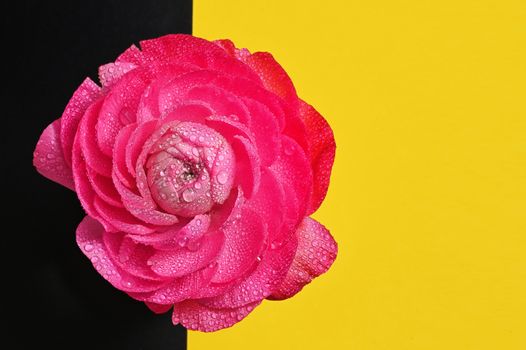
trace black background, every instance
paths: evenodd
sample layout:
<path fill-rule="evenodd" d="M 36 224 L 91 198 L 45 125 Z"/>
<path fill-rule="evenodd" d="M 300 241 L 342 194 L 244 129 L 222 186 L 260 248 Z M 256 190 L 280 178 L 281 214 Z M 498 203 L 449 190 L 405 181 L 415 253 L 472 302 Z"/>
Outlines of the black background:
<path fill-rule="evenodd" d="M 170 33 L 191 33 L 191 0 L 128 1 L 23 1 L 2 2 L 2 54 L 9 63 L 3 66 L 2 109 L 2 147 L 2 184 L 3 202 L 9 209 L 4 214 L 2 253 L 3 265 L 2 288 L 5 295 L 1 301 L 2 319 L 7 321 L 7 335 L 13 337 L 17 348 L 28 349 L 45 348 L 64 344 L 71 349 L 186 349 L 186 331 L 181 326 L 173 327 L 169 313 L 161 316 L 155 315 L 142 303 L 134 300 L 114 288 L 99 275 L 75 244 L 75 231 L 84 214 L 73 192 L 40 176 L 32 167 L 32 154 L 39 136 L 46 126 L 60 116 L 71 95 L 87 75 L 96 81 L 97 66 L 112 61 L 132 43 Z"/>

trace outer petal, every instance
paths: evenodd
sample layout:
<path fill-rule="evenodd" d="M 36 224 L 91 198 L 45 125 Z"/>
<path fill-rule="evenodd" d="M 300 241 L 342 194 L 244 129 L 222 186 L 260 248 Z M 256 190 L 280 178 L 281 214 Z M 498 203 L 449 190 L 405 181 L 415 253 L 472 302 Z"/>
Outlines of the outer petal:
<path fill-rule="evenodd" d="M 283 186 L 286 191 L 286 197 L 295 196 L 299 205 L 299 214 L 298 223 L 305 214 L 307 205 L 310 201 L 312 190 L 312 174 L 309 162 L 305 153 L 301 147 L 292 139 L 286 136 L 282 136 L 282 152 L 277 160 L 271 167 L 278 180 Z"/>
<path fill-rule="evenodd" d="M 200 302 L 204 305 L 215 308 L 231 308 L 238 307 L 261 300 L 265 298 L 278 288 L 287 274 L 294 258 L 297 246 L 297 239 L 291 239 L 287 243 L 276 249 L 267 249 L 259 263 L 252 273 L 232 288 L 225 292 L 211 298 L 201 300 Z"/>
<path fill-rule="evenodd" d="M 180 323 L 186 328 L 192 330 L 197 330 L 206 332 L 210 332 L 229 327 L 240 321 L 248 315 L 261 301 L 255 302 L 239 308 L 223 309 L 216 309 L 203 306 L 198 301 L 188 300 L 174 305 L 174 309 L 172 319 L 174 325 Z"/>
<path fill-rule="evenodd" d="M 88 216 L 87 215 L 79 225 L 76 233 L 77 243 L 83 252 L 91 261 L 98 272 L 115 287 L 126 292 L 148 292 L 157 289 L 159 285 L 158 282 L 149 281 L 135 277 L 123 271 L 117 267 L 109 256 L 103 241 L 104 229 L 100 223 Z"/>
<path fill-rule="evenodd" d="M 259 76 L 266 88 L 290 103 L 293 108 L 298 103 L 298 98 L 293 84 L 290 78 L 283 68 L 279 65 L 271 54 L 267 52 L 257 52 L 250 55 L 238 55 L 238 57 L 256 72 Z"/>
<path fill-rule="evenodd" d="M 86 78 L 74 93 L 67 105 L 61 117 L 61 126 L 60 137 L 62 149 L 66 163 L 71 165 L 72 151 L 73 144 L 80 120 L 89 106 L 100 96 L 101 88 L 89 78 Z"/>
<path fill-rule="evenodd" d="M 272 299 L 285 299 L 293 296 L 298 292 L 313 279 L 327 271 L 335 260 L 337 253 L 337 245 L 333 238 L 325 227 L 313 219 L 306 216 L 296 232 L 298 242 L 298 246 L 294 260 L 283 282 L 272 294 Z"/>
<path fill-rule="evenodd" d="M 180 277 L 196 271 L 206 266 L 214 259 L 221 248 L 223 241 L 223 235 L 219 232 L 214 232 L 204 236 L 202 239 L 196 242 L 187 244 L 186 247 L 179 247 L 179 249 L 168 251 L 158 251 L 150 258 L 149 262 L 153 271 L 162 276 L 171 277 Z"/>
<path fill-rule="evenodd" d="M 301 100 L 300 109 L 300 115 L 305 125 L 306 133 L 309 146 L 310 159 L 313 171 L 313 191 L 310 203 L 307 212 L 308 216 L 318 208 L 325 197 L 329 185 L 331 172 L 334 161 L 336 147 L 333 132 L 326 120 L 311 106 Z"/>
<path fill-rule="evenodd" d="M 225 242 L 217 258 L 218 267 L 218 271 L 212 279 L 213 283 L 223 283 L 231 281 L 241 276 L 256 263 L 258 254 L 260 253 L 262 245 L 266 235 L 266 229 L 259 215 L 247 208 L 243 208 L 238 222 L 234 221 L 223 229 L 225 237 Z"/>
<path fill-rule="evenodd" d="M 164 305 L 151 302 L 145 302 L 145 305 L 152 311 L 157 314 L 162 314 L 172 309 L 173 305 Z"/>
<path fill-rule="evenodd" d="M 124 75 L 128 72 L 137 67 L 135 64 L 127 62 L 116 62 L 114 63 L 109 63 L 105 65 L 99 67 L 99 79 L 104 87 L 110 87 L 114 84 Z"/>
<path fill-rule="evenodd" d="M 61 124 L 60 119 L 57 119 L 46 128 L 40 137 L 33 155 L 33 163 L 39 173 L 48 178 L 70 189 L 74 190 L 74 183 L 71 170 L 64 158 L 61 147 L 60 136 L 60 132 Z"/>

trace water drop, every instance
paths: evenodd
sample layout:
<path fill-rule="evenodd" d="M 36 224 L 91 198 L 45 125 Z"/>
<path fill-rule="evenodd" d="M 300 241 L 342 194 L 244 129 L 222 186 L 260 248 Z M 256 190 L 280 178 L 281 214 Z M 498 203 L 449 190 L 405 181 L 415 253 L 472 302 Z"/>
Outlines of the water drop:
<path fill-rule="evenodd" d="M 178 241 L 178 245 L 181 247 L 182 247 L 186 246 L 188 239 L 187 237 L 183 237 Z"/>
<path fill-rule="evenodd" d="M 88 243 L 88 244 L 85 245 L 84 248 L 86 252 L 88 252 L 92 251 L 94 247 L 93 245 Z"/>
<path fill-rule="evenodd" d="M 226 183 L 228 180 L 228 174 L 224 171 L 222 171 L 218 173 L 217 178 L 218 183 L 222 185 L 226 184 Z"/>
<path fill-rule="evenodd" d="M 199 156 L 199 152 L 197 148 L 193 148 L 192 151 L 193 155 L 197 157 Z"/>
<path fill-rule="evenodd" d="M 196 189 L 200 189 L 202 186 L 200 182 L 195 182 L 194 187 Z"/>
<path fill-rule="evenodd" d="M 191 202 L 195 199 L 196 195 L 195 191 L 193 189 L 189 188 L 188 188 L 183 191 L 182 196 L 183 200 L 187 202 Z"/>
<path fill-rule="evenodd" d="M 48 155 L 47 153 L 47 158 L 50 159 L 56 158 L 55 157 L 55 155 L 51 153 L 49 153 Z"/>

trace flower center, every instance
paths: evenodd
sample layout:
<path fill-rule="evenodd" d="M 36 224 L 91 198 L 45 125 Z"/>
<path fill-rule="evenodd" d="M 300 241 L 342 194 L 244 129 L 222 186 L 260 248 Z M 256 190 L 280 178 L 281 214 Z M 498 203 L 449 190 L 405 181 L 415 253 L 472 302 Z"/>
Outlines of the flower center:
<path fill-rule="evenodd" d="M 213 130 L 203 125 L 184 122 L 167 127 L 153 146 L 146 164 L 148 183 L 153 199 L 166 212 L 185 217 L 189 217 L 208 212 L 215 203 L 222 203 L 227 196 L 232 186 L 234 171 L 234 163 L 233 152 L 222 136 Z"/>

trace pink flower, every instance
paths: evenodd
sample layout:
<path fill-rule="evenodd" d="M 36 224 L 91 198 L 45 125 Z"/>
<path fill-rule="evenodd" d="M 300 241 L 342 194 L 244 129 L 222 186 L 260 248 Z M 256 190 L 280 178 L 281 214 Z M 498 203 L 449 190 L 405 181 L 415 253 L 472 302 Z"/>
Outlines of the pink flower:
<path fill-rule="evenodd" d="M 173 308 L 173 321 L 193 330 L 212 331 L 231 326 L 242 319 L 265 299 L 284 299 L 293 296 L 315 277 L 327 271 L 336 257 L 337 246 L 327 229 L 308 216 L 318 208 L 326 194 L 335 151 L 332 129 L 317 111 L 298 97 L 290 78 L 270 54 L 237 49 L 229 40 L 211 42 L 187 35 L 169 35 L 141 42 L 142 51 L 133 45 L 113 62 L 99 67 L 100 87 L 88 78 L 76 90 L 61 117 L 48 126 L 41 135 L 34 154 L 34 164 L 41 174 L 75 191 L 87 215 L 77 229 L 77 244 L 103 277 L 116 287 L 160 314 Z"/>

